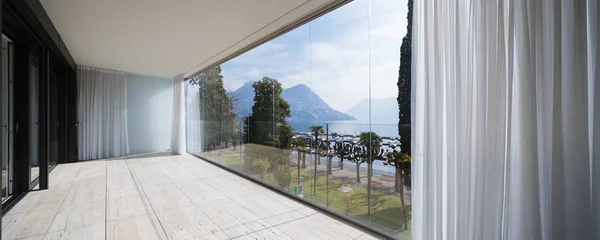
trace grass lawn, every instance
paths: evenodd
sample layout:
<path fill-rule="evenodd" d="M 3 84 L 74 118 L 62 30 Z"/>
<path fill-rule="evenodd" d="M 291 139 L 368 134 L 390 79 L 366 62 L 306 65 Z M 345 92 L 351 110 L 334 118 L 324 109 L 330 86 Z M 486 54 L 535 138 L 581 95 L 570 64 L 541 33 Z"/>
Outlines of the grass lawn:
<path fill-rule="evenodd" d="M 367 188 L 356 185 L 348 184 L 343 184 L 341 180 L 330 178 L 327 185 L 327 176 L 321 175 L 317 177 L 316 188 L 313 195 L 314 178 L 311 173 L 301 171 L 302 181 L 304 188 L 305 198 L 309 201 L 326 207 L 332 211 L 364 223 L 369 225 L 367 192 Z M 407 215 L 408 221 L 408 230 L 404 230 L 403 214 L 401 202 L 399 197 L 395 195 L 389 195 L 373 190 L 371 196 L 372 212 L 371 225 L 386 232 L 396 235 L 410 236 L 411 224 L 409 215 Z M 350 193 L 344 193 L 336 189 L 343 185 L 353 189 Z M 292 171 L 293 180 L 296 180 L 297 171 Z M 290 188 L 293 190 L 297 182 L 292 181 Z M 410 201 L 405 199 L 405 205 L 410 207 Z M 327 199 L 327 188 L 329 188 L 329 199 Z M 329 202 L 327 207 L 327 201 Z"/>

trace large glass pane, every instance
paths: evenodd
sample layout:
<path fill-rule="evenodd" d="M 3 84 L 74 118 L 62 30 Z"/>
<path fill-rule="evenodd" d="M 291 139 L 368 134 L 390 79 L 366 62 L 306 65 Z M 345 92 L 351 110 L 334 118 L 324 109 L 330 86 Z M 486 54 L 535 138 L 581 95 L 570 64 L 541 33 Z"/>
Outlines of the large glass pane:
<path fill-rule="evenodd" d="M 311 87 L 315 94 L 311 95 L 310 102 L 315 113 L 321 115 L 313 125 L 322 127 L 329 135 L 323 134 L 316 139 L 318 147 L 314 149 L 317 163 L 317 196 L 322 196 L 320 201 L 327 202 L 329 210 L 369 225 L 367 165 L 367 159 L 356 151 L 365 147 L 359 144 L 358 136 L 369 129 L 368 104 L 366 109 L 360 109 L 357 114 L 348 114 L 350 110 L 369 98 L 369 0 L 357 0 L 312 22 L 311 61 Z M 328 166 L 328 155 L 333 155 L 331 167 Z M 330 113 L 325 115 L 325 109 Z M 334 160 L 336 167 L 334 171 Z"/>
<path fill-rule="evenodd" d="M 222 161 L 221 155 L 222 149 L 226 148 L 230 145 L 229 139 L 230 135 L 227 131 L 232 129 L 223 122 L 231 118 L 231 103 L 228 95 L 223 83 L 223 78 L 221 66 L 215 66 L 203 72 L 189 80 L 190 86 L 188 89 L 188 94 L 197 95 L 197 101 L 195 106 L 190 106 L 193 112 L 198 111 L 198 122 L 192 124 L 197 126 L 200 133 L 198 141 L 194 143 L 199 155 L 213 161 L 220 162 Z"/>
<path fill-rule="evenodd" d="M 30 66 L 29 91 L 29 113 L 30 121 L 29 125 L 30 131 L 29 139 L 30 163 L 30 171 L 31 169 L 30 179 L 32 182 L 39 177 L 40 172 L 39 167 L 40 167 L 39 154 L 39 132 L 40 128 L 39 117 L 39 64 L 36 59 L 32 58 L 32 62 Z"/>
<path fill-rule="evenodd" d="M 252 50 L 247 53 L 247 58 L 244 64 L 252 73 L 248 76 L 249 82 L 247 86 L 250 93 L 247 100 L 251 107 L 244 122 L 244 131 L 246 143 L 245 148 L 244 169 L 247 174 L 255 178 L 260 179 L 266 183 L 273 185 L 275 182 L 271 174 L 272 167 L 277 160 L 277 155 L 275 151 L 275 122 L 275 115 L 274 102 L 278 92 L 277 90 L 282 88 L 280 83 L 275 77 L 269 76 L 272 70 L 271 64 L 274 54 L 278 51 L 272 46 L 276 44 L 269 42 Z"/>
<path fill-rule="evenodd" d="M 410 238 L 410 159 L 400 146 L 398 126 L 398 71 L 400 60 L 400 44 L 405 33 L 406 0 L 356 0 L 222 64 L 198 74 L 186 82 L 187 130 L 188 152 L 238 171 L 245 175 L 335 213 L 391 236 Z M 410 125 L 402 129 L 410 131 Z"/>
<path fill-rule="evenodd" d="M 372 189 L 371 193 L 372 227 L 404 239 L 410 236 L 410 194 L 410 146 L 400 146 L 398 126 L 399 118 L 399 104 L 403 110 L 404 116 L 401 120 L 402 128 L 410 134 L 409 120 L 410 116 L 410 89 L 402 90 L 401 104 L 397 101 L 400 62 L 401 56 L 400 48 L 407 29 L 407 0 L 371 0 L 370 62 L 371 66 L 370 79 L 371 92 L 370 105 L 371 129 L 375 137 L 371 139 L 371 149 L 380 151 L 372 151 L 373 163 L 371 183 Z M 403 141 L 410 142 L 410 135 L 405 135 Z"/>
<path fill-rule="evenodd" d="M 219 157 L 222 164 L 237 171 L 241 171 L 241 150 L 240 145 L 242 129 L 242 119 L 240 113 L 240 107 L 239 97 L 233 93 L 234 87 L 237 87 L 238 83 L 243 81 L 243 77 L 238 73 L 239 69 L 232 60 L 219 66 L 221 70 L 223 84 L 226 94 L 223 98 L 223 102 L 224 106 L 221 113 L 220 125 L 223 145 L 220 149 Z"/>
<path fill-rule="evenodd" d="M 3 37 L 2 42 L 2 97 L 2 147 L 1 151 L 2 163 L 2 201 L 12 194 L 12 173 L 13 159 L 12 155 L 13 153 L 12 149 L 13 133 L 13 122 L 12 117 L 13 111 L 13 107 L 12 68 L 13 64 L 12 53 L 12 43 Z"/>
<path fill-rule="evenodd" d="M 58 77 L 55 71 L 51 70 L 49 74 L 48 89 L 49 98 L 48 99 L 48 104 L 49 108 L 48 115 L 48 159 L 50 165 L 54 165 L 58 162 L 59 140 L 59 125 L 58 110 L 59 106 L 58 101 Z"/>

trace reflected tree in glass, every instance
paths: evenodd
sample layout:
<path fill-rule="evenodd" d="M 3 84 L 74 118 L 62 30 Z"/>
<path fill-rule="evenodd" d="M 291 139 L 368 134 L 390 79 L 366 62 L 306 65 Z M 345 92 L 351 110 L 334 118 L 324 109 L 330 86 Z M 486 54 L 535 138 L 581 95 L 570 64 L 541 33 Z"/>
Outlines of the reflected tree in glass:
<path fill-rule="evenodd" d="M 229 141 L 234 141 L 236 133 L 239 129 L 235 121 L 237 113 L 234 107 L 236 100 L 228 96 L 223 83 L 223 77 L 220 66 L 216 66 L 203 72 L 189 80 L 190 84 L 198 88 L 200 119 L 203 123 L 202 144 L 202 151 L 208 151 L 213 150 L 219 147 L 224 143 L 226 148 Z"/>

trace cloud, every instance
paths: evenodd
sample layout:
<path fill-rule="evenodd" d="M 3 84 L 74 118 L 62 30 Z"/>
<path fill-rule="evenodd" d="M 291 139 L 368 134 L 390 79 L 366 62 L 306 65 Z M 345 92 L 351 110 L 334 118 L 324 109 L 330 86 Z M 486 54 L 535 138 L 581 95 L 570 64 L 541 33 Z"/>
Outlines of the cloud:
<path fill-rule="evenodd" d="M 255 67 L 254 67 L 250 69 L 245 75 L 250 77 L 253 78 L 259 78 L 261 74 L 259 70 Z"/>
<path fill-rule="evenodd" d="M 301 83 L 308 85 L 332 107 L 341 111 L 347 110 L 363 99 L 370 97 L 375 98 L 395 97 L 397 93 L 397 84 L 401 41 L 406 32 L 407 0 L 357 0 L 305 25 L 254 49 L 223 66 L 225 79 L 229 77 L 228 86 L 234 90 L 249 81 L 259 80 L 263 75 L 277 78 L 287 88 Z"/>

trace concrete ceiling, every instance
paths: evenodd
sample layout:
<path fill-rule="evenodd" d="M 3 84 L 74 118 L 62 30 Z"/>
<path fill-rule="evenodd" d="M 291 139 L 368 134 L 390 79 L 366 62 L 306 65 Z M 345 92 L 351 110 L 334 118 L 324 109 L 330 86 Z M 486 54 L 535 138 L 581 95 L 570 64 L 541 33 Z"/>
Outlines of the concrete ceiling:
<path fill-rule="evenodd" d="M 153 0 L 41 0 L 42 5 L 58 31 L 77 64 L 124 71 L 132 73 L 165 78 L 172 78 L 180 74 L 187 76 L 223 59 L 304 16 L 322 8 L 333 0 Z"/>

